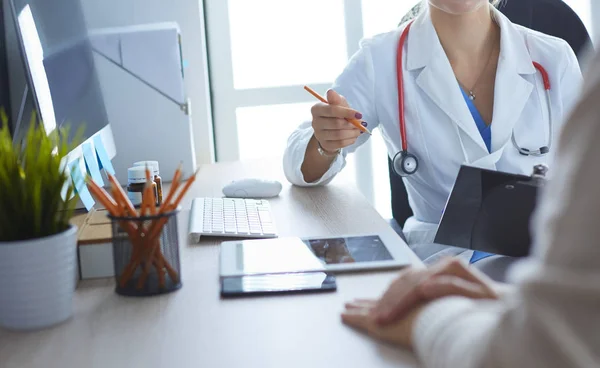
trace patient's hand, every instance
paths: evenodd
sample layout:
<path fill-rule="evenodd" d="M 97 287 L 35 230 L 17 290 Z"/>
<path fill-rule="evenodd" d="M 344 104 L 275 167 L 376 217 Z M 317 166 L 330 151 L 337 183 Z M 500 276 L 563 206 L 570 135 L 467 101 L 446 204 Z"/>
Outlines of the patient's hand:
<path fill-rule="evenodd" d="M 399 276 L 390 286 L 371 311 L 373 320 L 382 326 L 387 326 L 403 318 L 416 307 L 426 302 L 447 296 L 462 296 L 475 299 L 498 299 L 506 288 L 488 278 L 476 269 L 470 268 L 457 259 L 448 259 L 426 269 L 418 269 L 410 268 L 402 271 Z"/>
<path fill-rule="evenodd" d="M 384 326 L 377 323 L 373 317 L 373 311 L 377 304 L 377 300 L 358 300 L 346 304 L 346 308 L 342 315 L 342 320 L 345 324 L 367 333 L 374 338 L 378 339 L 400 346 L 412 349 L 412 332 L 414 323 L 420 311 L 421 307 L 414 308 L 402 319 Z"/>

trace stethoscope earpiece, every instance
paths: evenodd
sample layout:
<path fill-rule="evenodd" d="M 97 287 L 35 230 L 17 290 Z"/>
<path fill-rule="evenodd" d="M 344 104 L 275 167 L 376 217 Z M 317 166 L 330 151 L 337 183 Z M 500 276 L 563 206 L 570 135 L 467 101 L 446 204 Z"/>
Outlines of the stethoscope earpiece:
<path fill-rule="evenodd" d="M 406 177 L 411 175 L 415 173 L 418 169 L 418 160 L 416 156 L 406 151 L 399 151 L 395 156 L 393 160 L 393 166 L 394 172 L 398 175 L 402 177 Z"/>

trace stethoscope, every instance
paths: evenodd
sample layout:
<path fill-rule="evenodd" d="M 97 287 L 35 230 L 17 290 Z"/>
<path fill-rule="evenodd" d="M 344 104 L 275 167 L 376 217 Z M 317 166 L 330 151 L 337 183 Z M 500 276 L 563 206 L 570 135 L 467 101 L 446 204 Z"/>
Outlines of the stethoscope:
<path fill-rule="evenodd" d="M 401 140 L 401 151 L 394 156 L 393 163 L 393 169 L 396 175 L 403 177 L 409 176 L 417 172 L 419 165 L 418 157 L 408 151 L 404 106 L 403 69 L 402 70 L 403 50 L 410 27 L 412 22 L 404 29 L 399 41 L 397 55 L 397 70 L 398 100 L 399 120 Z M 532 62 L 534 66 L 541 74 L 546 94 L 546 99 L 549 116 L 549 137 L 548 144 L 535 150 L 519 147 L 513 131 L 511 137 L 512 144 L 518 151 L 521 155 L 541 157 L 549 153 L 552 142 L 553 124 L 552 111 L 550 101 L 550 89 L 551 87 L 548 73 L 543 66 L 536 62 Z"/>

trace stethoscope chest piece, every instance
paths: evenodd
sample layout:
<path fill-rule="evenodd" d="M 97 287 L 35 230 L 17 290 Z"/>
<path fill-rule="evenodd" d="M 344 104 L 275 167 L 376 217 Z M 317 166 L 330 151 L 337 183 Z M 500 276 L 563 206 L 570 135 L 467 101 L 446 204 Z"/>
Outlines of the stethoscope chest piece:
<path fill-rule="evenodd" d="M 393 167 L 396 174 L 402 177 L 409 176 L 413 174 L 417 171 L 419 165 L 418 160 L 416 156 L 406 151 L 402 150 L 396 154 L 393 160 Z"/>

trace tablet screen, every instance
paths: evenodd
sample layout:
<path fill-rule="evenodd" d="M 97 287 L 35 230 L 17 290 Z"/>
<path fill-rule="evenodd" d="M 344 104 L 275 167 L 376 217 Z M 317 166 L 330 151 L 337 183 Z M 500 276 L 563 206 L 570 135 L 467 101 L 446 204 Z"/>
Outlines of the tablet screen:
<path fill-rule="evenodd" d="M 235 261 L 237 269 L 243 271 L 244 274 L 271 274 L 301 272 L 312 271 L 320 271 L 324 269 L 323 264 L 310 252 L 300 238 L 277 238 L 279 239 L 259 240 L 245 240 L 236 244 L 236 254 Z"/>
<path fill-rule="evenodd" d="M 327 264 L 355 263 L 384 261 L 393 259 L 393 258 L 379 236 L 358 236 L 356 237 L 318 239 L 312 239 L 304 240 L 304 242 L 320 260 Z"/>

